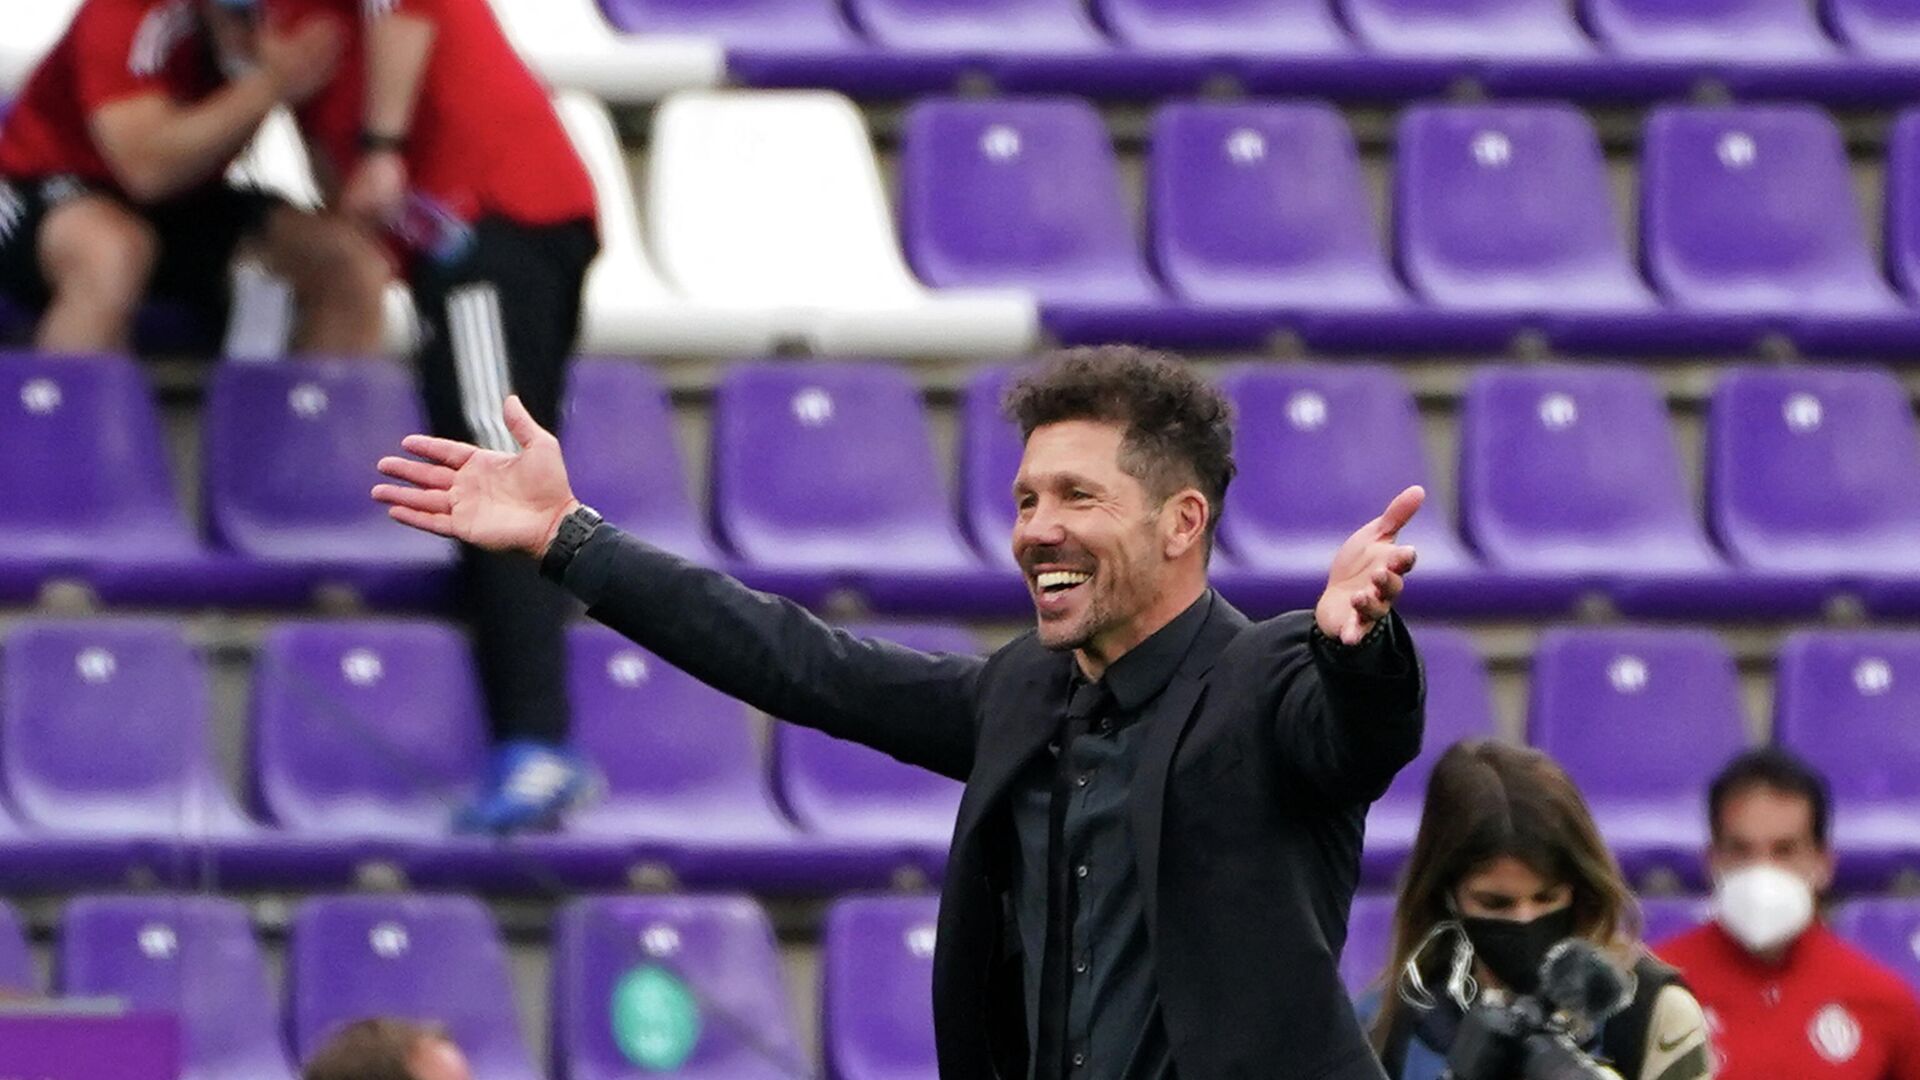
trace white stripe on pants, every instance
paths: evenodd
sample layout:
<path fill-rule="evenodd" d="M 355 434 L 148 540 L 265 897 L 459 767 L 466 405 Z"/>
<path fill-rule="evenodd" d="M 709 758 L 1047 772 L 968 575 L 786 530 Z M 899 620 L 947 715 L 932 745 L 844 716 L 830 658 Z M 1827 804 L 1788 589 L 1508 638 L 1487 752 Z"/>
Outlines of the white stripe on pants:
<path fill-rule="evenodd" d="M 518 452 L 518 446 L 507 429 L 500 410 L 511 389 L 504 329 L 496 289 L 490 284 L 482 283 L 451 290 L 446 301 L 448 330 L 463 413 L 475 442 L 482 447 L 508 453 Z"/>

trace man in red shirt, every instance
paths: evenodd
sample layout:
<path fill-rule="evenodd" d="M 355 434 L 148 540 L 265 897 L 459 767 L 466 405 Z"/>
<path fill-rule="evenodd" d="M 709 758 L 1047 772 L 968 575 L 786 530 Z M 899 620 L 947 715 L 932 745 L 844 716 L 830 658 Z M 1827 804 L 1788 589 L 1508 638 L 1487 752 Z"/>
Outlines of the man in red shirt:
<path fill-rule="evenodd" d="M 592 184 L 558 118 L 547 90 L 516 55 L 486 0 L 263 0 L 268 23 L 283 25 L 319 14 L 339 25 L 347 42 L 339 70 L 323 92 L 297 113 L 327 199 L 342 211 L 386 232 L 405 263 L 424 331 L 418 360 L 430 424 L 438 435 L 513 453 L 518 447 L 501 419 L 504 399 L 517 393 L 542 426 L 557 424 L 568 359 L 578 334 L 585 274 L 598 249 Z M 572 601 L 525 560 L 464 548 L 465 587 L 497 749 L 489 787 L 458 821 L 467 830 L 504 832 L 550 824 L 592 786 L 585 762 L 567 747 L 570 720 L 565 686 L 564 631 Z"/>
<path fill-rule="evenodd" d="M 316 22 L 242 41 L 250 31 L 208 0 L 85 0 L 63 37 L 33 73 L 0 130 L 0 291 L 42 312 L 36 344 L 52 352 L 126 349 L 134 311 L 148 289 L 192 303 L 218 319 L 226 306 L 229 262 L 244 245 L 292 284 L 301 316 L 297 346 L 326 353 L 366 352 L 378 348 L 382 289 L 389 274 L 377 248 L 345 222 L 302 213 L 266 193 L 227 185 L 222 175 L 275 106 L 301 103 L 324 84 L 340 52 L 337 31 Z M 251 69 L 226 79 L 222 63 L 245 52 L 256 58 Z"/>
<path fill-rule="evenodd" d="M 1727 766 L 1711 785 L 1709 802 L 1712 842 L 1708 860 L 1715 882 L 1715 920 L 1655 948 L 1662 958 L 1679 968 L 1705 1010 L 1720 1059 L 1720 1080 L 1920 1080 L 1920 1004 L 1895 974 L 1841 940 L 1817 919 L 1817 899 L 1833 882 L 1834 859 L 1828 845 L 1830 800 L 1826 781 L 1799 759 L 1781 749 L 1767 748 L 1746 752 Z"/>

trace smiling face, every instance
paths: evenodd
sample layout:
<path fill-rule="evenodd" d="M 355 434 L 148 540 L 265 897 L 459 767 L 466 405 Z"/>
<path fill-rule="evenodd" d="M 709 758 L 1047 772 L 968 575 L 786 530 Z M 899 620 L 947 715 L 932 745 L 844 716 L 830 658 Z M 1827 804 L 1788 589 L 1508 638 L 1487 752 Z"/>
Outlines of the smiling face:
<path fill-rule="evenodd" d="M 1011 544 L 1035 603 L 1039 639 L 1050 650 L 1079 650 L 1101 667 L 1178 614 L 1204 587 L 1205 499 L 1191 489 L 1157 500 L 1144 484 L 1121 467 L 1124 431 L 1119 424 L 1074 420 L 1036 427 L 1028 439 L 1014 490 L 1017 513 Z M 1198 566 L 1197 585 L 1188 581 Z"/>

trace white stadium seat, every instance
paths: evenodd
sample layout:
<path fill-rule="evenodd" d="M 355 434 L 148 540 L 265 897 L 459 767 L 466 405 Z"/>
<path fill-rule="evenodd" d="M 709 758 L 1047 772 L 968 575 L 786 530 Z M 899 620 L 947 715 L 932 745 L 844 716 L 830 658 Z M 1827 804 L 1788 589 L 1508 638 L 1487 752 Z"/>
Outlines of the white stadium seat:
<path fill-rule="evenodd" d="M 853 103 L 839 94 L 811 91 L 689 91 L 667 99 L 654 116 L 648 184 L 647 233 L 666 282 L 691 300 L 773 316 L 783 340 L 798 340 L 818 353 L 905 356 L 1004 356 L 1032 348 L 1039 330 L 1034 299 L 1014 291 L 930 290 L 915 280 L 903 259 L 880 170 L 863 117 Z"/>
<path fill-rule="evenodd" d="M 589 172 L 596 192 L 602 250 L 588 274 L 581 348 L 583 352 L 637 353 L 659 355 L 724 356 L 770 352 L 774 344 L 774 324 L 754 312 L 691 302 L 668 288 L 650 263 L 643 244 L 639 214 L 626 161 L 606 106 L 581 92 L 558 93 L 555 100 L 559 115 Z"/>
<path fill-rule="evenodd" d="M 619 104 L 650 102 L 678 90 L 717 86 L 725 79 L 725 53 L 718 40 L 676 35 L 625 35 L 614 32 L 592 0 L 491 0 L 495 13 L 520 55 L 554 88 L 582 91 Z"/>
<path fill-rule="evenodd" d="M 37 62 L 60 39 L 82 0 L 8 0 L 0 5 L 0 95 L 11 95 L 19 90 Z"/>

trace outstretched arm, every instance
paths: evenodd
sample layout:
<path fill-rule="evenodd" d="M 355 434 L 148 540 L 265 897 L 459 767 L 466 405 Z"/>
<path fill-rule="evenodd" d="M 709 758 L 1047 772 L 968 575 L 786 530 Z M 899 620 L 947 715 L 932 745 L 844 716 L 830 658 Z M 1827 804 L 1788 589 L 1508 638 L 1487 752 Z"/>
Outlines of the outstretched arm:
<path fill-rule="evenodd" d="M 1397 771 L 1418 754 L 1424 721 L 1424 680 L 1407 629 L 1392 610 L 1416 561 L 1414 548 L 1398 544 L 1398 534 L 1424 502 L 1424 490 L 1416 486 L 1401 492 L 1380 516 L 1357 530 L 1336 553 L 1312 626 L 1293 629 L 1292 634 L 1307 633 L 1306 647 L 1272 672 L 1278 700 L 1276 717 L 1282 763 L 1326 799 L 1343 802 L 1370 801 L 1384 791 Z"/>
<path fill-rule="evenodd" d="M 827 626 L 795 603 L 753 591 L 723 574 L 695 566 L 603 525 L 575 556 L 565 575 L 565 586 L 588 603 L 591 615 L 697 678 L 772 715 L 870 745 L 905 761 L 963 779 L 972 765 L 974 690 L 986 662 L 977 657 L 930 656 L 885 643 L 862 640 Z M 517 397 L 507 399 L 505 421 L 522 451 L 510 454 L 417 434 L 402 442 L 410 457 L 383 457 L 379 471 L 397 481 L 376 486 L 372 494 L 401 523 L 491 550 L 543 557 L 566 516 L 577 506 L 557 439 L 535 423 Z"/>

